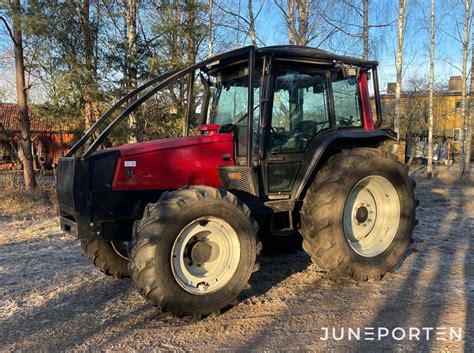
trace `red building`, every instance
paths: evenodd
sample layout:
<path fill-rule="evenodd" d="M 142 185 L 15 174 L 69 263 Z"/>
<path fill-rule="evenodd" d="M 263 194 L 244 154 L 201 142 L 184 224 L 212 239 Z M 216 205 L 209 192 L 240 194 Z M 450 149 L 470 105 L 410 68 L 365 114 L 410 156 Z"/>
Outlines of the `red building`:
<path fill-rule="evenodd" d="M 30 127 L 35 159 L 35 165 L 37 168 L 42 167 L 49 169 L 58 162 L 60 156 L 67 152 L 74 137 L 71 126 L 62 126 L 57 123 L 51 123 L 46 121 L 31 111 L 29 106 Z M 15 103 L 0 103 L 0 169 L 12 169 L 20 167 L 18 156 L 18 140 L 20 136 L 19 113 L 19 106 Z"/>

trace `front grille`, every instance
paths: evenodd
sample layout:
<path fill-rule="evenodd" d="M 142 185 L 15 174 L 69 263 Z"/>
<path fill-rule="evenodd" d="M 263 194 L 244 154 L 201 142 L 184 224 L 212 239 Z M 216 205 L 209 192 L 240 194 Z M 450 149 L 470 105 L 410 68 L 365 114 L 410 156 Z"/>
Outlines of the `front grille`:
<path fill-rule="evenodd" d="M 255 182 L 254 173 L 252 169 L 247 167 L 235 166 L 227 166 L 225 167 L 219 167 L 219 175 L 221 180 L 222 186 L 226 189 L 230 191 L 242 191 L 249 194 L 253 195 L 257 195 L 257 190 Z"/>
<path fill-rule="evenodd" d="M 74 158 L 62 157 L 59 161 L 58 165 L 57 174 L 57 182 L 56 187 L 59 205 L 63 205 L 68 207 L 72 209 L 74 208 L 73 191 L 74 181 L 74 176 L 75 162 Z"/>

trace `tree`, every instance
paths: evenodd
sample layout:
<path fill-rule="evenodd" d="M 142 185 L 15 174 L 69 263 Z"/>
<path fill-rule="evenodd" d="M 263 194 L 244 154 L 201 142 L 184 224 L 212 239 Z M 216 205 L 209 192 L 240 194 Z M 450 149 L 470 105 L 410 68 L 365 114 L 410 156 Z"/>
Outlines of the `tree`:
<path fill-rule="evenodd" d="M 9 3 L 9 11 L 11 14 L 13 25 L 11 29 L 6 19 L 0 15 L 0 19 L 4 24 L 14 45 L 15 61 L 16 83 L 17 98 L 19 109 L 20 138 L 18 142 L 20 150 L 19 156 L 23 166 L 24 185 L 26 190 L 30 191 L 36 188 L 36 184 L 35 173 L 33 164 L 32 145 L 29 115 L 27 101 L 27 88 L 25 84 L 25 69 L 23 48 L 22 25 L 22 9 L 20 0 L 14 0 Z"/>
<path fill-rule="evenodd" d="M 274 0 L 275 4 L 282 14 L 286 23 L 288 34 L 288 41 L 290 45 L 296 45 L 305 46 L 312 40 L 311 36 L 312 32 L 310 28 L 309 22 L 310 8 L 313 4 L 313 0 L 286 0 L 286 2 L 279 0 Z"/>
<path fill-rule="evenodd" d="M 40 54 L 34 63 L 36 74 L 41 79 L 49 98 L 49 103 L 55 118 L 67 116 L 69 121 L 77 122 L 77 130 L 87 130 L 92 126 L 100 115 L 105 99 L 99 77 L 106 79 L 115 75 L 108 74 L 109 62 L 103 60 L 102 43 L 99 38 L 103 17 L 103 8 L 98 1 L 83 0 L 74 2 L 70 1 L 55 2 L 43 0 L 29 0 L 28 5 L 29 17 L 35 19 L 35 25 L 29 25 L 29 39 L 44 43 L 40 48 Z"/>
<path fill-rule="evenodd" d="M 250 38 L 250 43 L 256 46 L 258 42 L 263 43 L 260 39 L 256 31 L 256 22 L 262 11 L 265 1 L 261 0 L 255 13 L 255 2 L 252 0 L 247 0 L 244 4 L 245 11 L 242 10 L 242 5 L 241 0 L 237 0 L 237 1 L 224 4 L 215 3 L 216 7 L 225 15 L 220 23 L 214 22 L 217 27 L 222 27 L 227 30 L 228 36 L 232 37 L 232 32 L 236 33 L 235 40 L 238 45 L 245 45 L 247 38 Z M 242 40 L 240 34 L 244 34 L 243 39 Z"/>
<path fill-rule="evenodd" d="M 213 9 L 213 0 L 209 0 L 208 11 L 208 57 L 211 57 L 213 54 L 213 46 L 214 36 Z"/>
<path fill-rule="evenodd" d="M 433 174 L 433 103 L 434 105 L 433 99 L 434 67 L 434 61 L 435 39 L 435 5 L 434 0 L 431 0 L 431 10 L 430 33 L 430 63 L 429 86 L 429 114 L 428 137 L 428 157 L 427 174 L 428 178 L 432 178 Z"/>
<path fill-rule="evenodd" d="M 252 45 L 256 46 L 257 44 L 256 34 L 255 27 L 255 18 L 253 12 L 253 2 L 252 0 L 248 0 L 248 7 L 249 27 L 249 34 L 251 41 Z"/>
<path fill-rule="evenodd" d="M 363 59 L 368 60 L 369 56 L 369 0 L 362 0 L 363 6 L 363 55 Z"/>
<path fill-rule="evenodd" d="M 461 73 L 462 87 L 461 93 L 462 97 L 461 116 L 460 144 L 460 165 L 461 177 L 466 177 L 465 163 L 466 153 L 465 155 L 466 147 L 466 136 L 465 132 L 466 126 L 466 117 L 468 112 L 467 89 L 467 61 L 469 42 L 469 33 L 471 17 L 471 4 L 470 0 L 465 0 L 464 5 L 464 26 L 462 46 L 463 50 L 462 69 Z"/>
<path fill-rule="evenodd" d="M 81 19 L 81 25 L 83 37 L 84 53 L 84 68 L 85 68 L 83 84 L 84 99 L 85 103 L 83 108 L 84 124 L 86 130 L 90 129 L 93 124 L 99 116 L 99 110 L 97 98 L 95 94 L 97 91 L 97 66 L 95 62 L 94 50 L 96 31 L 91 21 L 90 14 L 90 0 L 83 0 L 83 1 L 80 7 Z"/>
<path fill-rule="evenodd" d="M 394 146 L 394 153 L 397 154 L 398 152 L 398 147 L 400 136 L 400 104 L 401 94 L 402 76 L 403 54 L 403 41 L 404 37 L 405 17 L 405 0 L 399 0 L 399 5 L 398 28 L 397 35 L 398 41 L 397 41 L 396 64 L 396 77 L 395 100 L 395 109 L 394 130 L 397 135 L 397 140 Z"/>
<path fill-rule="evenodd" d="M 125 84 L 127 91 L 131 91 L 137 88 L 137 10 L 137 4 L 136 0 L 126 0 L 125 22 L 126 24 L 126 49 L 125 62 L 124 66 L 125 70 L 124 74 L 125 80 Z M 129 124 L 131 132 L 130 142 L 135 142 L 140 141 L 141 137 L 140 135 L 141 127 L 137 122 L 136 115 L 132 113 L 129 118 Z"/>
<path fill-rule="evenodd" d="M 469 178 L 471 166 L 471 156 L 472 152 L 471 148 L 472 144 L 472 124 L 474 112 L 474 75 L 472 71 L 474 67 L 474 44 L 472 45 L 471 64 L 471 73 L 469 105 L 469 113 L 467 119 L 466 136 L 465 140 L 466 144 L 465 156 L 464 165 L 463 172 L 464 170 L 464 178 L 467 179 Z M 473 36 L 474 39 L 474 33 Z"/>

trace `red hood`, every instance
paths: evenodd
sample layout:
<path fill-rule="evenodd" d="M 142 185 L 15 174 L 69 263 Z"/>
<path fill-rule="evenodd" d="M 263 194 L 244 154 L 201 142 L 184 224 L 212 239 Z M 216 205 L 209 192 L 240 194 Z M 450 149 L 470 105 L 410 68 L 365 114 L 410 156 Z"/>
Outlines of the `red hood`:
<path fill-rule="evenodd" d="M 206 135 L 172 138 L 139 143 L 129 144 L 124 145 L 112 148 L 114 150 L 118 150 L 123 157 L 160 150 L 175 149 L 193 145 L 212 143 L 218 142 L 233 141 L 233 133 L 222 133 L 224 134 Z"/>

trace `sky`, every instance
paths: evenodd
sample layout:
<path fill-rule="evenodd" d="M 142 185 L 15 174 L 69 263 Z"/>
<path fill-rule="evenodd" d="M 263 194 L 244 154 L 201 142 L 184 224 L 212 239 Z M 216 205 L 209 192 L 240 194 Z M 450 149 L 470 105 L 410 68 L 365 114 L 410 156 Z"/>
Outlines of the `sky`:
<path fill-rule="evenodd" d="M 447 84 L 450 76 L 461 75 L 462 57 L 462 43 L 451 37 L 459 37 L 458 32 L 463 30 L 464 12 L 462 0 L 435 0 L 435 80 L 442 84 Z M 369 24 L 394 23 L 390 26 L 383 28 L 370 28 L 370 36 L 374 38 L 376 43 L 370 49 L 369 58 L 379 61 L 379 77 L 381 89 L 385 89 L 387 82 L 396 82 L 396 70 L 395 65 L 397 42 L 398 0 L 371 0 L 369 10 Z M 403 74 L 405 80 L 414 77 L 429 79 L 429 47 L 430 43 L 429 30 L 430 0 L 407 0 L 405 36 L 404 41 L 404 63 Z M 282 44 L 287 36 L 285 29 L 281 25 L 282 21 L 281 16 L 272 6 L 267 6 L 262 14 L 263 20 L 257 22 L 257 31 L 265 40 L 266 45 Z M 351 38 L 346 38 L 348 43 L 358 42 Z M 468 66 L 470 66 L 471 51 L 468 55 Z M 456 27 L 456 22 L 460 22 L 460 27 Z M 328 50 L 323 43 L 322 48 Z M 347 54 L 344 50 L 339 54 Z"/>
<path fill-rule="evenodd" d="M 435 79 L 438 83 L 446 85 L 450 76 L 461 74 L 462 58 L 462 44 L 458 39 L 462 34 L 464 17 L 462 0 L 435 0 L 436 17 L 436 24 Z M 369 20 L 370 24 L 391 23 L 389 27 L 371 28 L 370 35 L 374 42 L 370 49 L 370 59 L 379 60 L 379 77 L 381 90 L 384 91 L 388 82 L 394 82 L 396 77 L 395 61 L 397 41 L 398 0 L 371 0 L 370 5 Z M 427 81 L 429 74 L 429 38 L 428 25 L 430 9 L 430 0 L 407 0 L 406 25 L 404 43 L 404 63 L 403 74 L 405 87 L 410 78 L 414 77 Z M 286 44 L 288 36 L 280 13 L 271 0 L 266 0 L 262 11 L 256 21 L 256 29 L 258 35 L 266 45 Z M 0 92 L 6 93 L 6 100 L 15 101 L 14 70 L 12 57 L 11 43 L 4 28 L 0 26 Z M 325 43 L 320 48 L 342 54 L 355 54 L 349 52 L 355 48 L 361 49 L 361 40 L 345 37 L 343 41 L 344 45 L 333 49 Z M 45 99 L 44 92 L 33 91 L 31 95 L 32 100 L 41 101 Z M 254 0 L 254 6 L 257 10 L 260 5 L 258 1 Z M 469 51 L 468 62 L 470 67 L 470 53 Z M 457 28 L 456 23 L 461 24 Z"/>

